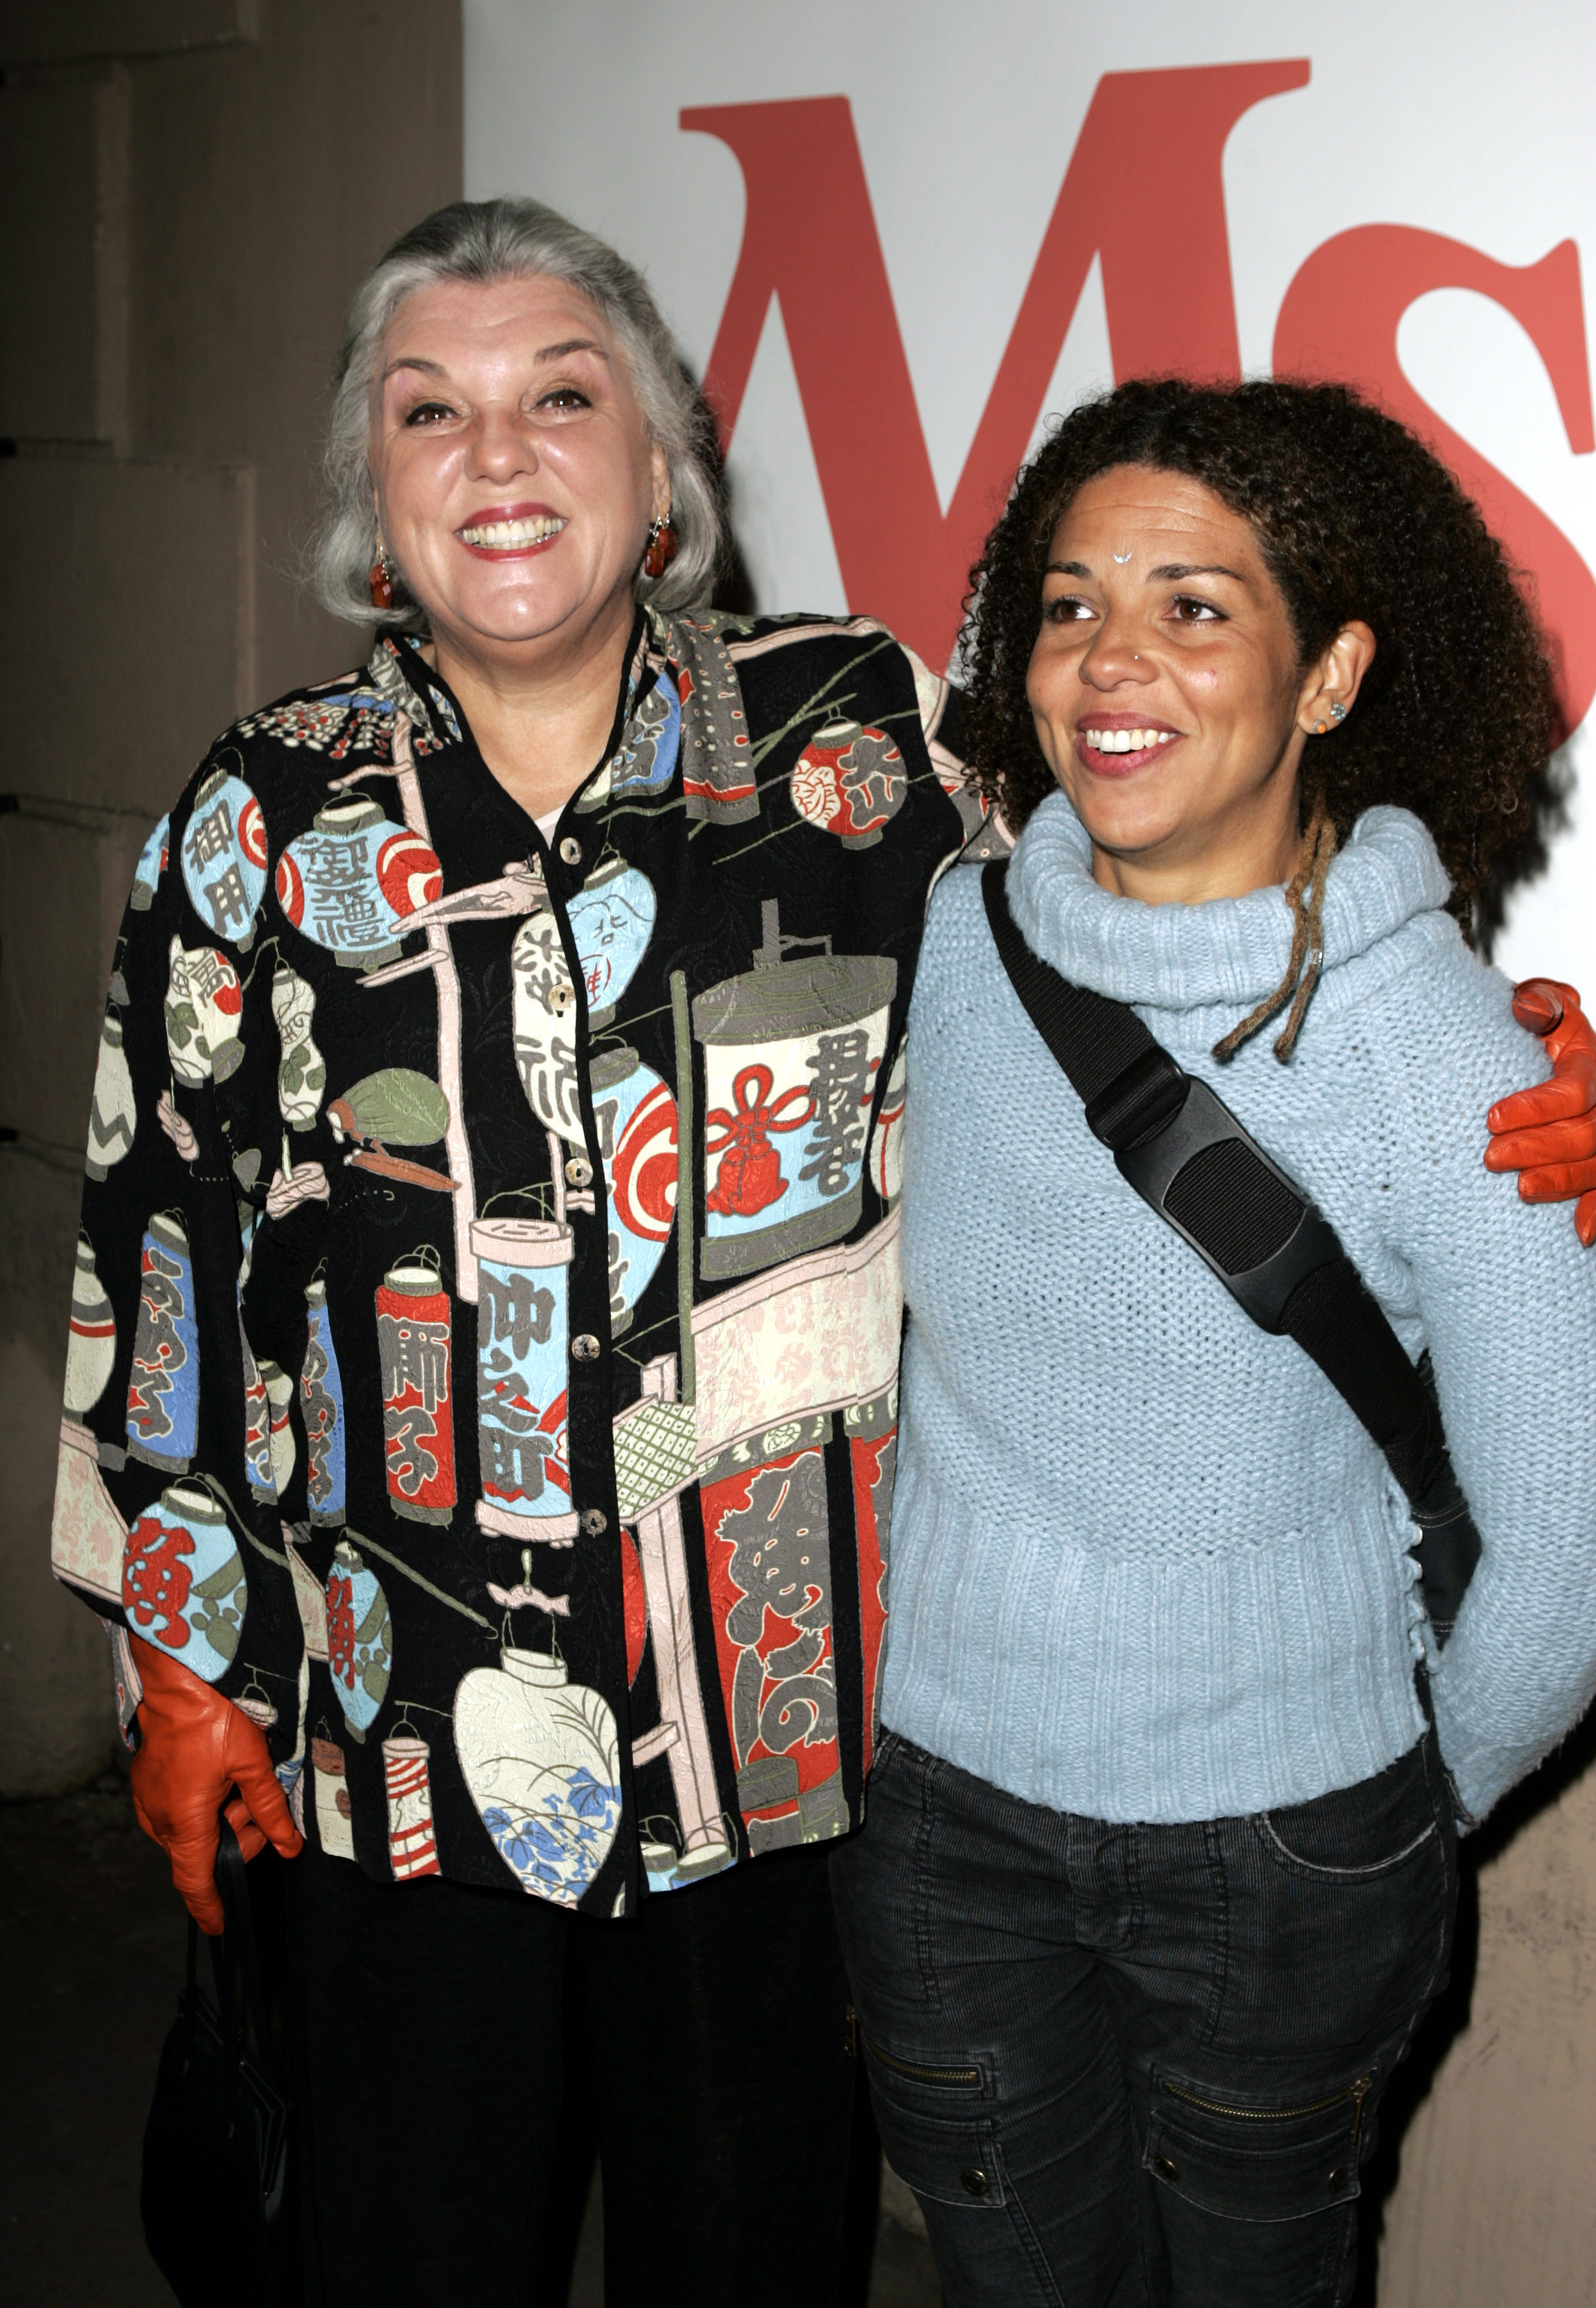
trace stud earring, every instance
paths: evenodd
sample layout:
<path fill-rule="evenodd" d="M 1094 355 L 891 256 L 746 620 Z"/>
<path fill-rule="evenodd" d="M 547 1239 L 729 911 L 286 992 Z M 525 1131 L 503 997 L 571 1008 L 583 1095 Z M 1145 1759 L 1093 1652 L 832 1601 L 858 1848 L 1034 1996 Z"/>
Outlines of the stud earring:
<path fill-rule="evenodd" d="M 376 558 L 368 572 L 368 590 L 372 607 L 384 613 L 391 608 L 393 601 L 393 580 L 394 568 L 384 546 L 379 541 Z"/>
<path fill-rule="evenodd" d="M 669 512 L 662 517 L 656 516 L 649 525 L 641 573 L 651 581 L 657 581 L 664 573 L 678 550 L 679 541 Z"/>
<path fill-rule="evenodd" d="M 1346 720 L 1348 709 L 1340 700 L 1332 701 L 1329 710 L 1331 720 L 1338 725 Z"/>

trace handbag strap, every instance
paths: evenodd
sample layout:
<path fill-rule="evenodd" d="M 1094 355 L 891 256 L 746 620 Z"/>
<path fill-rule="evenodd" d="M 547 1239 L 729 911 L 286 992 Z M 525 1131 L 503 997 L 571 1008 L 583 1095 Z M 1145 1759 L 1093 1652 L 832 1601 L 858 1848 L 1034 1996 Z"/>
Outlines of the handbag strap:
<path fill-rule="evenodd" d="M 246 2020 L 253 2040 L 253 2066 L 269 2086 L 274 2086 L 270 2031 L 257 1948 L 245 1863 L 234 1830 L 224 1815 L 220 1821 L 215 1878 L 223 1908 L 226 1927 L 222 1936 L 211 1943 L 228 2074 L 234 2075 L 244 2048 L 244 2024 Z"/>
<path fill-rule="evenodd" d="M 1126 1182 L 1198 1253 L 1253 1321 L 1271 1334 L 1290 1336 L 1320 1369 L 1384 1453 L 1420 1529 L 1417 1551 L 1425 1599 L 1438 1642 L 1447 1640 L 1480 1551 L 1480 1537 L 1453 1470 L 1432 1381 L 1412 1363 L 1328 1222 L 1301 1187 L 1274 1162 L 1209 1085 L 1188 1074 L 1128 1005 L 1075 985 L 1030 949 L 1008 909 L 1005 860 L 982 868 L 982 896 L 999 955 L 1029 1019 L 1085 1103 L 1087 1125 L 1110 1150 Z"/>

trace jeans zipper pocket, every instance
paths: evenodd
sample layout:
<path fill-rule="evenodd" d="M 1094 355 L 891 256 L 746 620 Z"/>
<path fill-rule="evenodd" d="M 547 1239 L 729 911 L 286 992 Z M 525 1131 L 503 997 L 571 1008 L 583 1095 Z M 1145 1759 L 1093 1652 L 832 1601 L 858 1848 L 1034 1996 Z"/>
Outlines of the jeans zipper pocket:
<path fill-rule="evenodd" d="M 1363 2075 L 1348 2087 L 1302 2106 L 1275 2109 L 1246 2108 L 1220 2103 L 1183 2088 L 1162 2078 L 1158 2087 L 1170 2097 L 1204 2112 L 1248 2122 L 1272 2123 L 1298 2119 L 1327 2111 L 1344 2100 L 1352 2102 L 1351 2141 L 1355 2148 L 1360 2140 L 1364 2101 L 1372 2085 L 1372 2077 Z"/>
<path fill-rule="evenodd" d="M 913 2081 L 951 2088 L 978 2090 L 982 2082 L 978 2068 L 952 2069 L 909 2063 L 888 2054 L 868 2037 L 854 2018 L 852 2023 L 853 2039 L 883 2067 Z"/>

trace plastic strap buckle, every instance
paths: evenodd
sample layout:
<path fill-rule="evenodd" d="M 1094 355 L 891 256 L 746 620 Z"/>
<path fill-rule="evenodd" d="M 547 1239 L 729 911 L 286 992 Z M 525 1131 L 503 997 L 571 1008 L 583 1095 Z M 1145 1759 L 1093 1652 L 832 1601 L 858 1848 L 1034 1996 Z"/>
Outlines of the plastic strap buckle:
<path fill-rule="evenodd" d="M 1258 1147 L 1216 1094 L 1197 1078 L 1182 1076 L 1188 1085 L 1183 1103 L 1157 1134 L 1116 1150 L 1114 1161 L 1128 1183 L 1192 1246 L 1260 1328 L 1277 1335 L 1283 1331 L 1283 1313 L 1293 1290 L 1306 1275 L 1343 1254 L 1337 1236 L 1303 1197 L 1300 1187 Z M 1241 1145 L 1298 1200 L 1302 1212 L 1291 1234 L 1274 1253 L 1250 1269 L 1230 1272 L 1209 1245 L 1166 1205 L 1168 1191 L 1187 1164 L 1205 1149 L 1229 1141 Z"/>
<path fill-rule="evenodd" d="M 1155 1042 L 1130 1062 L 1085 1105 L 1085 1118 L 1093 1133 L 1117 1155 L 1166 1129 L 1183 1107 L 1192 1081 L 1169 1052 Z"/>

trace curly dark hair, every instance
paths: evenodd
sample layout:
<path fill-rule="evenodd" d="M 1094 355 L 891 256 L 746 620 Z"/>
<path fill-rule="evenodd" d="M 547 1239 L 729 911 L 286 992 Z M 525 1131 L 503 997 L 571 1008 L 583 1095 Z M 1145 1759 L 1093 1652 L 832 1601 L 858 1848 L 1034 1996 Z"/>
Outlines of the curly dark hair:
<path fill-rule="evenodd" d="M 1468 927 L 1478 892 L 1497 863 L 1532 833 L 1532 801 L 1557 734 L 1551 672 L 1538 629 L 1497 541 L 1447 468 L 1404 426 L 1340 384 L 1259 380 L 1225 386 L 1165 378 L 1128 382 L 1063 417 L 1021 475 L 972 575 L 962 647 L 968 688 L 968 751 L 973 780 L 1017 830 L 1055 783 L 1035 735 L 1025 680 L 1037 632 L 1047 552 L 1060 517 L 1084 483 L 1118 466 L 1137 465 L 1195 478 L 1249 522 L 1285 600 L 1305 669 L 1350 619 L 1367 621 L 1378 644 L 1351 719 L 1311 744 L 1303 769 L 1304 814 L 1321 795 L 1339 838 L 1375 803 L 1401 804 L 1426 822 L 1454 884 L 1452 909 Z"/>

